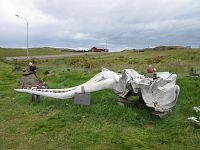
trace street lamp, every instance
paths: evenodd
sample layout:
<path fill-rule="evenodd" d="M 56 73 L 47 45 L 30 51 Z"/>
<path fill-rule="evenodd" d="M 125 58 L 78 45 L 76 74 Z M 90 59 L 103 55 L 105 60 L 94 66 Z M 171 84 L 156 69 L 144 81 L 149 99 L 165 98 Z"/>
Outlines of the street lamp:
<path fill-rule="evenodd" d="M 27 19 L 21 16 L 17 15 L 14 16 L 21 18 L 26 21 L 27 27 L 27 58 L 29 58 L 28 43 L 28 23 Z"/>

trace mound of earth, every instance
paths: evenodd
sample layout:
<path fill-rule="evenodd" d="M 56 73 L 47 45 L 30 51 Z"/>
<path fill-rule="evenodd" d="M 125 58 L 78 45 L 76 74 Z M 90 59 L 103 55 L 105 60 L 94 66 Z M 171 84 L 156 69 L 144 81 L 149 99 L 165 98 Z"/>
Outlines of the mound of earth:
<path fill-rule="evenodd" d="M 29 88 L 35 87 L 40 88 L 46 88 L 46 87 L 45 83 L 37 78 L 35 74 L 30 74 L 28 75 L 22 75 L 20 79 L 18 88 L 20 89 Z"/>

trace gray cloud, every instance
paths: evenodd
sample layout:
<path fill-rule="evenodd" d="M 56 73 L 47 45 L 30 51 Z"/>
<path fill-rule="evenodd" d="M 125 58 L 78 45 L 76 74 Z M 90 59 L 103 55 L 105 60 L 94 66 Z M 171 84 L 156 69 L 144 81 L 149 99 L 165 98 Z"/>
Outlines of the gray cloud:
<path fill-rule="evenodd" d="M 108 41 L 108 45 L 111 49 L 132 48 L 140 48 L 149 46 L 164 45 L 184 45 L 199 46 L 200 32 L 200 2 L 191 0 L 151 0 L 147 1 L 143 0 L 67 0 L 53 0 L 49 1 L 45 0 L 33 0 L 23 5 L 24 0 L 15 0 L 16 2 L 20 2 L 21 6 L 6 2 L 6 4 L 19 11 L 29 19 L 30 28 L 30 46 L 49 46 L 64 47 L 85 48 L 89 48 L 93 46 L 105 46 L 107 40 Z M 10 21 L 6 15 L 0 15 L 0 17 L 5 18 L 0 23 L 1 27 L 4 26 L 0 30 L 0 46 L 24 47 L 24 24 L 15 18 L 15 21 Z M 5 14 L 10 9 L 5 9 L 1 10 Z"/>

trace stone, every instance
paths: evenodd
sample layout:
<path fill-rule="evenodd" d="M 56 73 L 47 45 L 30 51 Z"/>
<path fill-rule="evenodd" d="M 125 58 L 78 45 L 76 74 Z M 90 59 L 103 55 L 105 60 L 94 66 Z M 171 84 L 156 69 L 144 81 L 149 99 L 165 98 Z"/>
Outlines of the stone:
<path fill-rule="evenodd" d="M 18 88 L 22 89 L 26 88 L 30 88 L 35 87 L 42 88 L 47 87 L 44 82 L 39 80 L 36 76 L 35 74 L 31 74 L 27 75 L 22 75 L 20 79 Z"/>

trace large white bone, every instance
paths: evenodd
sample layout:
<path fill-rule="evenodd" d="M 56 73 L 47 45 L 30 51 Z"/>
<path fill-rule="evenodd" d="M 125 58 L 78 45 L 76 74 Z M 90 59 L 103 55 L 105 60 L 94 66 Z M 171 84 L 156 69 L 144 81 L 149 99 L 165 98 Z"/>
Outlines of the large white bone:
<path fill-rule="evenodd" d="M 116 73 L 105 68 L 103 68 L 102 71 L 85 83 L 75 87 L 64 89 L 38 89 L 34 88 L 30 89 L 14 89 L 18 92 L 23 92 L 33 94 L 50 97 L 60 99 L 66 99 L 74 97 L 75 93 L 82 93 L 84 88 L 84 92 L 88 93 L 105 89 L 112 89 L 121 97 L 126 97 L 140 93 L 141 93 L 145 103 L 148 107 L 152 107 L 157 111 L 164 112 L 169 111 L 176 104 L 176 100 L 178 96 L 180 89 L 178 85 L 176 85 L 176 74 L 171 74 L 168 72 L 157 72 L 158 79 L 146 78 L 145 76 L 138 74 L 135 70 L 131 69 L 126 69 L 120 74 Z"/>
<path fill-rule="evenodd" d="M 118 75 L 118 74 L 107 69 L 103 68 L 101 72 L 96 75 L 91 79 L 85 83 L 75 87 L 64 89 L 38 89 L 34 88 L 28 89 L 15 89 L 15 91 L 19 92 L 23 92 L 33 94 L 50 97 L 60 99 L 66 99 L 74 97 L 75 93 L 82 93 L 82 88 L 84 88 L 84 92 L 88 93 L 105 89 L 113 89 L 116 85 L 121 75 Z"/>

